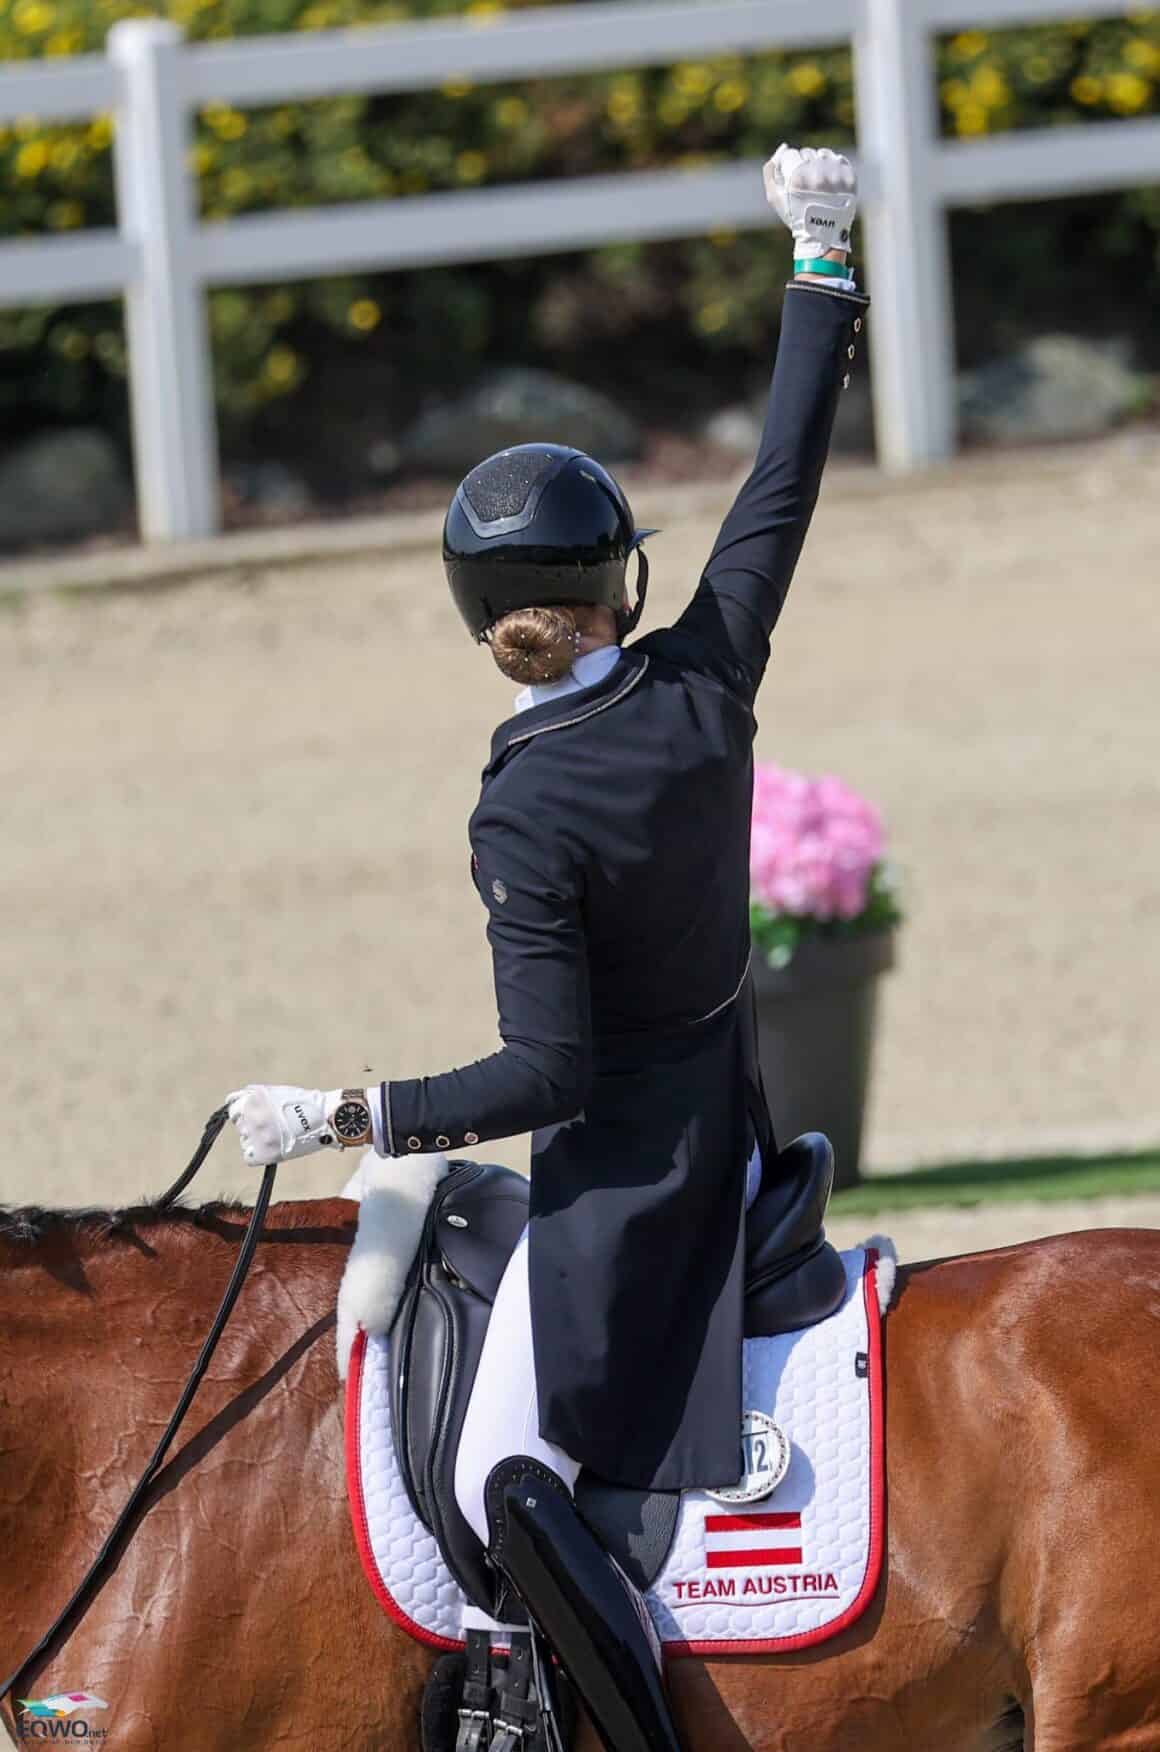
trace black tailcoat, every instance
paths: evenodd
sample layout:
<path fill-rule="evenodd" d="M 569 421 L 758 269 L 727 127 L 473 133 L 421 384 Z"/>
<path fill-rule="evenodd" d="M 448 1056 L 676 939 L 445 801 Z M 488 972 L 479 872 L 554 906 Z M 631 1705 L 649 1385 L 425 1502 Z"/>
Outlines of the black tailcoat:
<path fill-rule="evenodd" d="M 453 1147 L 532 1131 L 530 1275 L 542 1435 L 609 1480 L 665 1488 L 731 1485 L 740 1475 L 745 1165 L 755 1137 L 768 1163 L 775 1146 L 760 1077 L 749 963 L 749 852 L 755 695 L 768 661 L 769 643 L 814 510 L 839 395 L 868 299 L 799 283 L 788 289 L 767 421 L 756 465 L 728 516 L 694 597 L 677 622 L 626 647 L 605 680 L 517 715 L 497 730 L 470 829 L 475 881 L 488 912 L 503 1051 L 444 1075 L 384 1085 L 385 1142 L 392 1153 Z"/>

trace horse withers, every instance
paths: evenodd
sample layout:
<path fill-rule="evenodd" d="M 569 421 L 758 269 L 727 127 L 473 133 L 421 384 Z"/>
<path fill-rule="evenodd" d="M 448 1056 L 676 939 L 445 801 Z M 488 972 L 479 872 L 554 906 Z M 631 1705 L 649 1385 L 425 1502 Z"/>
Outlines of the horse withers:
<path fill-rule="evenodd" d="M 878 1595 L 855 1625 L 825 1645 L 775 1657 L 675 1661 L 668 1669 L 675 1710 L 689 1752 L 846 1752 L 1160 1751 L 1160 1694 L 1153 1651 L 1160 1587 L 1150 1556 L 1160 1537 L 1160 1471 L 1149 1415 L 1160 1332 L 1160 1233 L 1106 1230 L 902 1269 L 886 1326 L 887 1556 Z M 358 1570 L 345 1495 L 342 1408 L 331 1333 L 337 1289 L 354 1231 L 355 1206 L 340 1200 L 273 1206 L 236 1313 L 138 1528 L 77 1628 L 21 1680 L 21 1700 L 84 1692 L 107 1706 L 70 1717 L 70 1738 L 104 1738 L 111 1752 L 259 1752 L 263 1747 L 336 1752 L 412 1752 L 422 1691 L 435 1657 L 381 1614 Z M 12 1213 L 0 1220 L 0 1664 L 6 1671 L 32 1646 L 83 1574 L 144 1464 L 192 1365 L 237 1253 L 248 1212 L 212 1205 L 196 1212 Z M 21 1742 L 39 1718 L 7 1704 L 5 1723 Z"/>

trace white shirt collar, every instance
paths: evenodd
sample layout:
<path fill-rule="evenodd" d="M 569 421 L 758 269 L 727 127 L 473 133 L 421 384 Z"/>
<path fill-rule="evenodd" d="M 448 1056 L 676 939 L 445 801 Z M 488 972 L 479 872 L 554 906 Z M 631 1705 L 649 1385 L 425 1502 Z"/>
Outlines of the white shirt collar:
<path fill-rule="evenodd" d="M 578 657 L 569 674 L 552 682 L 532 685 L 522 691 L 514 700 L 515 711 L 519 713 L 559 697 L 597 684 L 609 674 L 619 659 L 621 649 L 619 645 L 601 646 Z"/>

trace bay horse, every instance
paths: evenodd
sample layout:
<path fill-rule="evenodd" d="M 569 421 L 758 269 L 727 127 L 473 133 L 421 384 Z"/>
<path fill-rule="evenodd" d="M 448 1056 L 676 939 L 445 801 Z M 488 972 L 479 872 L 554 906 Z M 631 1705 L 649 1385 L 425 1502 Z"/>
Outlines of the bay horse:
<path fill-rule="evenodd" d="M 1160 1747 L 1160 1452 L 1150 1414 L 1160 1347 L 1160 1232 L 1122 1230 L 1075 1235 L 902 1269 L 886 1325 L 888 1556 L 878 1595 L 861 1619 L 835 1640 L 793 1655 L 670 1663 L 674 1708 L 689 1752 L 1134 1752 Z M 106 1752 L 414 1752 L 420 1697 L 435 1655 L 407 1638 L 377 1607 L 358 1564 L 345 1498 L 342 1401 L 332 1344 L 336 1296 L 357 1213 L 352 1202 L 334 1200 L 273 1205 L 237 1309 L 139 1526 L 76 1629 L 21 1681 L 21 1697 L 83 1688 L 103 1699 Z M 7 1672 L 35 1643 L 84 1572 L 141 1470 L 189 1372 L 237 1252 L 248 1211 L 216 1206 L 95 1213 L 28 1211 L 0 1215 L 0 1669 Z M 596 1738 L 582 1725 L 577 1752 L 595 1752 Z"/>

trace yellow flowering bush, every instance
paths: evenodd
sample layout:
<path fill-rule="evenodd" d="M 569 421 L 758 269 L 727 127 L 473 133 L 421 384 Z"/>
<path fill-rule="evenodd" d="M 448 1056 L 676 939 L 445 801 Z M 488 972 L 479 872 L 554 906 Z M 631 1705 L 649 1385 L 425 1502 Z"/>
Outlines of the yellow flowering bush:
<path fill-rule="evenodd" d="M 211 224 L 250 211 L 371 199 L 394 200 L 431 192 L 764 154 L 783 138 L 840 144 L 853 138 L 855 115 L 850 52 L 833 48 L 812 54 L 737 56 L 613 74 L 475 87 L 452 69 L 441 91 L 294 103 L 254 112 L 214 104 L 198 117 L 191 152 L 203 218 Z M 656 376 L 671 372 L 674 334 L 687 361 L 764 351 L 789 260 L 783 239 L 719 234 L 686 243 L 649 247 L 619 246 L 582 256 L 218 292 L 210 298 L 220 408 L 233 432 L 299 396 L 312 379 L 372 350 L 390 371 L 398 406 L 417 400 L 424 382 L 459 379 L 486 355 L 590 354 L 595 342 L 611 348 L 646 325 L 657 342 Z M 1160 108 L 1160 12 L 1135 12 L 1123 19 L 1003 32 L 965 31 L 940 44 L 938 73 L 944 132 L 963 139 L 1001 130 L 1150 114 Z M 159 13 L 176 20 L 193 40 L 362 26 L 466 13 L 485 18 L 531 0 L 159 0 L 0 0 L 0 61 L 10 63 L 96 51 L 118 18 Z M 103 414 L 123 395 L 124 343 L 115 306 L 0 312 L 0 420 Z M 77 126 L 42 125 L 31 117 L 0 129 L 0 236 L 63 232 L 112 224 L 111 122 L 100 116 Z M 1113 204 L 1122 224 L 1160 236 L 1157 196 L 1136 195 Z"/>
<path fill-rule="evenodd" d="M 1160 89 L 1160 11 L 1134 11 L 1121 20 L 1093 22 L 1084 20 L 999 33 L 969 29 L 941 45 L 941 95 L 946 132 L 965 138 L 1013 128 L 1059 125 L 1090 118 L 1123 118 L 1155 113 Z"/>

